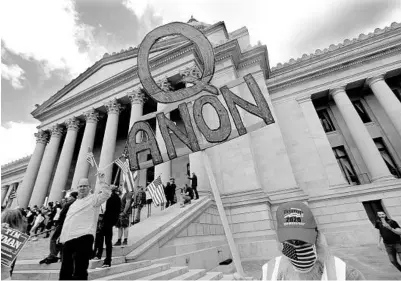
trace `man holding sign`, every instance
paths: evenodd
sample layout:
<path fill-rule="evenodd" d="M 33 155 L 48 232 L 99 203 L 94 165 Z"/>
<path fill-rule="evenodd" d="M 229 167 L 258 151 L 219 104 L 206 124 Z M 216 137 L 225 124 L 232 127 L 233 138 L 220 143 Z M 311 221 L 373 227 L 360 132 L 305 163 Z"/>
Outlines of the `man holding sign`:
<path fill-rule="evenodd" d="M 92 247 L 101 205 L 111 196 L 111 189 L 104 179 L 105 176 L 103 172 L 98 171 L 98 175 L 100 186 L 100 190 L 98 193 L 90 194 L 91 189 L 87 178 L 79 179 L 77 188 L 78 194 L 77 199 L 70 207 L 66 217 L 60 237 L 60 242 L 64 244 L 62 254 L 62 263 L 59 278 L 61 280 L 69 280 L 73 279 L 82 280 L 87 280 L 88 276 L 87 270 L 92 253 Z"/>

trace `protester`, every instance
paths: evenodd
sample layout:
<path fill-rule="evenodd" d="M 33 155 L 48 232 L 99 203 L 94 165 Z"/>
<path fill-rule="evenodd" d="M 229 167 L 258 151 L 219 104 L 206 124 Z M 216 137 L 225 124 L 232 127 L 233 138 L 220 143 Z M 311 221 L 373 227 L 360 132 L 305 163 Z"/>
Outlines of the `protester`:
<path fill-rule="evenodd" d="M 83 280 L 87 280 L 88 276 L 88 269 L 89 263 L 92 253 L 95 232 L 101 205 L 111 196 L 110 186 L 104 180 L 105 174 L 99 171 L 97 174 L 100 187 L 100 191 L 92 194 L 88 179 L 84 178 L 80 179 L 77 186 L 78 196 L 77 200 L 70 206 L 66 216 L 60 237 L 60 242 L 64 244 L 62 251 L 62 263 L 59 278 L 61 280 L 69 280 L 74 279 Z"/>
<path fill-rule="evenodd" d="M 39 228 L 42 228 L 43 223 L 44 219 L 44 217 L 41 210 L 37 210 L 36 212 L 37 214 L 35 220 L 35 221 L 31 230 L 30 234 L 32 237 L 32 233 L 36 235 Z M 35 236 L 30 240 L 34 241 L 38 240 L 37 236 Z"/>
<path fill-rule="evenodd" d="M 124 187 L 126 192 L 123 196 L 121 200 L 121 206 L 119 218 L 117 223 L 116 226 L 118 229 L 118 238 L 117 242 L 113 245 L 116 246 L 127 245 L 128 238 L 128 234 L 130 218 L 131 212 L 132 212 L 131 203 L 133 195 L 133 191 L 129 191 L 125 184 Z M 124 234 L 124 239 L 122 244 L 121 241 L 122 238 Z"/>
<path fill-rule="evenodd" d="M 47 213 L 48 219 L 48 220 L 46 224 L 46 228 L 47 232 L 45 238 L 48 238 L 50 235 L 51 230 L 54 225 L 54 218 L 57 212 L 57 210 L 55 206 L 54 207 L 53 202 L 49 202 L 48 207 L 49 205 L 48 215 Z"/>
<path fill-rule="evenodd" d="M 78 192 L 71 192 L 68 198 L 67 199 L 63 209 L 60 212 L 59 216 L 55 222 L 56 229 L 51 237 L 50 242 L 50 252 L 48 256 L 44 259 L 39 262 L 39 264 L 43 264 L 44 263 L 49 264 L 53 263 L 58 262 L 59 258 L 58 259 L 58 254 L 62 248 L 61 244 L 58 244 L 57 241 L 59 239 L 63 226 L 64 221 L 66 217 L 68 211 L 70 207 L 75 201 L 78 195 Z"/>
<path fill-rule="evenodd" d="M 25 212 L 21 209 L 7 209 L 3 211 L 2 210 L 1 221 L 3 227 L 3 225 L 17 230 L 23 233 L 26 233 L 27 229 L 27 221 Z M 11 278 L 13 271 L 15 263 L 17 259 L 15 259 L 11 266 L 12 267 L 8 267 L 1 265 L 1 280 L 11 280 Z"/>
<path fill-rule="evenodd" d="M 138 191 L 135 196 L 134 205 L 134 210 L 136 210 L 134 219 L 133 224 L 139 223 L 140 221 L 141 211 L 143 207 L 146 203 L 146 194 L 143 187 L 142 186 L 138 186 Z"/>
<path fill-rule="evenodd" d="M 196 175 L 193 171 L 192 176 L 193 177 L 188 177 L 189 180 L 191 180 L 191 185 L 192 189 L 195 194 L 195 200 L 199 199 L 199 195 L 197 190 L 198 180 Z"/>
<path fill-rule="evenodd" d="M 365 280 L 361 272 L 347 264 L 339 258 L 332 255 L 329 249 L 323 233 L 318 230 L 314 216 L 308 206 L 300 202 L 289 202 L 279 206 L 276 213 L 277 223 L 277 232 L 278 240 L 281 244 L 281 250 L 283 255 L 272 259 L 262 267 L 262 273 L 261 280 Z M 240 280 L 245 278 L 235 274 L 233 279 Z"/>
<path fill-rule="evenodd" d="M 186 204 L 191 204 L 191 199 L 195 198 L 194 197 L 193 191 L 191 187 L 190 187 L 186 184 L 183 190 L 182 201 L 181 199 L 180 206 L 181 208 L 185 207 Z"/>
<path fill-rule="evenodd" d="M 60 216 L 61 210 L 62 212 L 62 207 L 60 203 L 57 201 L 55 205 L 56 214 L 55 215 L 53 219 L 53 222 L 56 227 L 58 225 L 58 221 Z"/>
<path fill-rule="evenodd" d="M 375 225 L 375 226 L 379 231 L 379 239 L 378 246 L 381 250 L 382 248 L 380 243 L 382 238 L 387 253 L 390 261 L 400 272 L 401 270 L 401 264 L 397 260 L 397 254 L 401 261 L 401 229 L 397 222 L 393 220 L 389 219 L 383 211 L 380 211 L 376 213 L 378 218 Z"/>
<path fill-rule="evenodd" d="M 146 198 L 147 210 L 147 217 L 150 217 L 151 215 L 151 205 L 153 201 L 153 200 L 149 191 L 147 187 L 145 193 L 146 194 Z"/>
<path fill-rule="evenodd" d="M 102 223 L 100 229 L 100 233 L 96 236 L 96 240 L 94 254 L 96 258 L 100 260 L 102 256 L 103 252 L 103 242 L 106 246 L 106 257 L 103 263 L 102 268 L 109 267 L 111 266 L 112 258 L 112 245 L 113 227 L 118 222 L 121 205 L 121 201 L 119 195 L 119 188 L 116 186 L 112 186 L 112 193 L 110 197 L 106 203 L 106 207 L 105 211 L 103 215 Z"/>
<path fill-rule="evenodd" d="M 175 204 L 174 198 L 175 194 L 176 187 L 175 183 L 175 179 L 174 178 L 170 178 L 170 180 L 167 184 L 165 188 L 165 196 L 167 201 L 166 204 L 166 208 Z"/>

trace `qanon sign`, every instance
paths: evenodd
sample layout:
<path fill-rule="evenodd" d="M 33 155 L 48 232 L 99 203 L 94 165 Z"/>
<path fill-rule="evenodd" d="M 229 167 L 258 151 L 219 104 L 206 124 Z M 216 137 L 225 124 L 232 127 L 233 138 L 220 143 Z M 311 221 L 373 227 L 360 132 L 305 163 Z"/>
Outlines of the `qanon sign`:
<path fill-rule="evenodd" d="M 251 74 L 245 75 L 243 78 L 256 104 L 251 103 L 235 94 L 226 85 L 219 89 L 209 84 L 213 77 L 215 69 L 215 59 L 213 47 L 204 34 L 190 25 L 178 22 L 173 22 L 157 28 L 146 35 L 139 48 L 137 64 L 139 78 L 146 93 L 158 103 L 168 104 L 162 111 L 145 115 L 131 127 L 127 142 L 131 170 L 138 170 L 146 168 L 195 152 L 200 151 L 235 138 L 275 122 L 260 88 Z M 149 62 L 149 55 L 151 47 L 160 39 L 172 35 L 181 35 L 192 41 L 200 54 L 203 61 L 203 73 L 200 79 L 185 77 L 181 81 L 191 83 L 193 86 L 175 91 L 166 92 L 159 87 L 151 76 Z M 219 124 L 218 128 L 211 129 L 206 122 L 203 113 L 203 107 L 208 104 L 215 110 L 219 119 Z M 166 153 L 162 154 L 155 134 L 147 121 L 155 116 L 162 137 L 166 146 Z M 261 122 L 251 126 L 245 127 L 240 114 L 238 107 L 255 116 L 260 118 Z M 167 118 L 166 114 L 178 108 L 184 128 L 180 129 L 174 122 Z M 145 151 L 149 151 L 152 157 L 151 161 L 139 163 L 138 154 Z M 173 143 L 171 134 L 175 135 L 188 149 L 177 150 Z M 139 132 L 148 136 L 139 142 L 136 137 Z M 235 127 L 233 131 L 229 115 L 231 115 Z M 221 94 L 226 105 L 217 96 Z"/>

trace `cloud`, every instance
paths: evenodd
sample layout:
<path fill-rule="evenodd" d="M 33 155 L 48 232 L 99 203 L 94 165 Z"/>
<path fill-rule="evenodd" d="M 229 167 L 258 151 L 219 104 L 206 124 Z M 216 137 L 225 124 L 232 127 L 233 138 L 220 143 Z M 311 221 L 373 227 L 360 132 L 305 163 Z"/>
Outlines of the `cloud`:
<path fill-rule="evenodd" d="M 14 89 L 21 89 L 25 86 L 21 83 L 25 80 L 24 74 L 24 70 L 19 67 L 19 66 L 15 64 L 11 65 L 7 65 L 3 63 L 1 63 L 1 74 L 2 78 L 3 78 L 10 81 Z"/>
<path fill-rule="evenodd" d="M 43 0 L 39 1 L 21 0 L 6 0 L 2 2 L 2 16 L 0 20 L 3 27 L 2 34 L 2 40 L 7 50 L 28 59 L 35 60 L 41 63 L 44 70 L 47 75 L 52 71 L 56 69 L 68 69 L 72 77 L 75 76 L 91 65 L 95 61 L 85 52 L 80 52 L 77 40 L 82 40 L 86 42 L 89 50 L 95 50 L 99 47 L 91 39 L 88 35 L 90 31 L 87 26 L 77 24 L 77 15 L 72 1 L 65 1 Z"/>
<path fill-rule="evenodd" d="M 39 124 L 26 123 L 8 122 L 5 126 L 1 126 L 0 133 L 1 131 L 0 163 L 2 165 L 29 155 L 33 153 L 36 144 L 36 140 L 33 134 L 37 132 L 36 126 Z"/>

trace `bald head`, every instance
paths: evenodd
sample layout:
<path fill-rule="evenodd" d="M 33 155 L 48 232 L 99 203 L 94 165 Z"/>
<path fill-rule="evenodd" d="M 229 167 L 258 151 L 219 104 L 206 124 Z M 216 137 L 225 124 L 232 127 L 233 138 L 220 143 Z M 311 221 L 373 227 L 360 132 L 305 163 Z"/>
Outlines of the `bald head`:
<path fill-rule="evenodd" d="M 78 199 L 80 199 L 84 198 L 89 195 L 90 191 L 90 189 L 89 180 L 86 178 L 81 178 L 78 182 L 77 188 L 78 194 Z"/>

